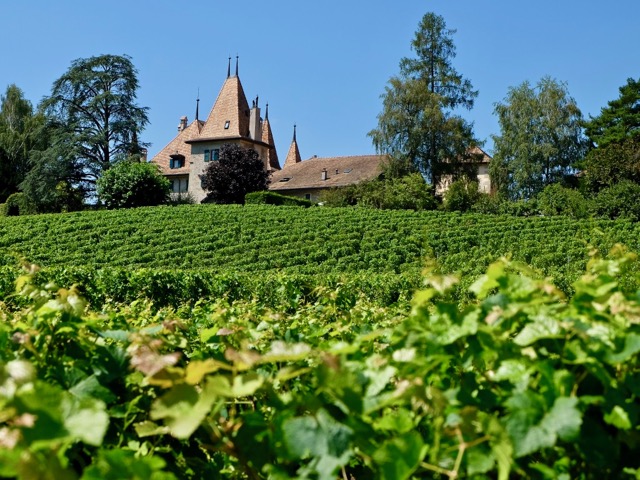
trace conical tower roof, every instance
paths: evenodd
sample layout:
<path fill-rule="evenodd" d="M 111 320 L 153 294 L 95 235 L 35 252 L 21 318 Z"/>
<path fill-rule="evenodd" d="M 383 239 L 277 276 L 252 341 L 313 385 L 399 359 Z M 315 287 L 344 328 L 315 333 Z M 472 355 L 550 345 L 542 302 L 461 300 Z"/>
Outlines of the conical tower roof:
<path fill-rule="evenodd" d="M 262 125 L 262 142 L 269 145 L 269 149 L 267 153 L 267 157 L 265 163 L 268 171 L 280 170 L 280 166 L 278 157 L 272 132 L 268 118 L 268 104 L 266 104 L 265 115 Z"/>
<path fill-rule="evenodd" d="M 292 142 L 289 149 L 287 156 L 285 160 L 285 163 L 283 168 L 287 168 L 288 166 L 296 164 L 301 162 L 301 157 L 298 146 L 296 136 L 296 127 L 294 124 L 294 130 Z"/>
<path fill-rule="evenodd" d="M 236 69 L 236 75 L 227 77 L 201 132 L 199 140 L 207 140 L 221 138 L 248 137 L 249 133 L 249 128 L 250 112 L 248 103 Z"/>

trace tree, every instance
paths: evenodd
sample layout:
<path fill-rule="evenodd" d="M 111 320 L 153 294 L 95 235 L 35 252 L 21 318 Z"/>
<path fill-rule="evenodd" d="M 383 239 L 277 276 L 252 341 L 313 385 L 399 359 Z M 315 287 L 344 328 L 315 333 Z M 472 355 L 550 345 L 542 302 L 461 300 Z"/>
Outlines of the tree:
<path fill-rule="evenodd" d="M 608 107 L 602 108 L 599 116 L 590 118 L 590 120 L 584 123 L 586 135 L 596 147 L 602 148 L 612 143 L 619 143 L 631 138 L 640 138 L 640 81 L 629 78 L 626 85 L 619 88 L 620 98 L 608 102 Z"/>
<path fill-rule="evenodd" d="M 109 209 L 159 205 L 168 201 L 171 190 L 169 181 L 161 175 L 156 165 L 149 163 L 144 163 L 128 160 L 119 163 L 105 172 L 97 181 L 97 192 L 99 200 Z"/>
<path fill-rule="evenodd" d="M 640 135 L 619 141 L 604 143 L 606 145 L 590 150 L 580 165 L 584 173 L 584 182 L 588 190 L 597 192 L 604 188 L 609 187 L 623 180 L 628 180 L 640 184 Z"/>
<path fill-rule="evenodd" d="M 37 134 L 44 121 L 44 116 L 34 113 L 32 103 L 25 99 L 23 93 L 17 86 L 12 84 L 8 86 L 5 95 L 0 97 L 0 203 L 4 202 L 9 195 L 18 191 L 21 183 L 29 170 L 29 155 L 31 150 L 43 146 L 44 137 Z"/>
<path fill-rule="evenodd" d="M 619 218 L 625 218 L 634 221 L 640 221 L 640 203 L 638 200 L 640 197 L 640 185 L 636 183 L 626 180 L 622 180 L 617 183 L 601 190 L 594 199 L 594 207 L 597 215 L 607 217 L 612 219 Z"/>
<path fill-rule="evenodd" d="M 264 168 L 264 164 L 254 149 L 246 149 L 234 144 L 225 144 L 220 149 L 219 160 L 208 165 L 202 178 L 203 189 L 209 193 L 204 201 L 227 204 L 234 203 L 243 204 L 245 194 L 266 189 L 269 182 L 268 174 Z"/>
<path fill-rule="evenodd" d="M 444 194 L 443 199 L 443 208 L 447 211 L 456 211 L 465 212 L 470 210 L 480 199 L 482 194 L 479 190 L 478 182 L 463 178 L 452 183 Z"/>
<path fill-rule="evenodd" d="M 447 29 L 443 17 L 428 12 L 422 19 L 411 45 L 418 58 L 403 58 L 400 63 L 400 75 L 391 78 L 383 96 L 383 110 L 378 116 L 378 127 L 368 133 L 378 153 L 387 153 L 397 162 L 413 164 L 418 170 L 428 177 L 433 185 L 437 184 L 442 175 L 449 174 L 458 175 L 461 161 L 468 160 L 470 147 L 478 143 L 474 137 L 471 124 L 455 113 L 460 108 L 472 109 L 477 94 L 469 81 L 456 72 L 451 62 L 455 55 L 455 48 L 452 37 L 456 30 Z"/>
<path fill-rule="evenodd" d="M 586 145 L 581 126 L 582 116 L 573 98 L 569 96 L 566 85 L 548 77 L 544 77 L 533 87 L 526 81 L 517 87 L 511 87 L 503 103 L 495 103 L 495 113 L 498 117 L 501 132 L 500 136 L 493 136 L 494 144 L 494 156 L 489 168 L 492 181 L 502 196 L 512 199 L 526 199 L 534 197 L 548 185 L 562 180 L 573 171 L 577 162 L 584 156 Z"/>
<path fill-rule="evenodd" d="M 81 189 L 90 193 L 95 189 L 95 184 L 99 177 L 114 164 L 132 154 L 137 154 L 145 145 L 137 140 L 148 121 L 147 109 L 136 104 L 136 91 L 138 87 L 137 72 L 128 56 L 102 55 L 85 59 L 78 59 L 74 61 L 68 71 L 53 84 L 51 95 L 43 100 L 41 107 L 49 119 L 49 126 L 55 139 L 52 149 L 39 156 L 38 161 L 48 164 L 59 164 L 64 163 L 68 181 L 80 184 Z M 39 170 L 48 170 L 47 165 L 41 165 Z"/>

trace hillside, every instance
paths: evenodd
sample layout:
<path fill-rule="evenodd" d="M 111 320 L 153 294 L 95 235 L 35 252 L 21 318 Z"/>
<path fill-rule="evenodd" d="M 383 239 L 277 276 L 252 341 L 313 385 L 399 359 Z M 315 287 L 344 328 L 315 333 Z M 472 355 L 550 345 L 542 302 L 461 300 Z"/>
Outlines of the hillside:
<path fill-rule="evenodd" d="M 462 279 L 458 290 L 461 300 L 467 297 L 466 289 L 494 260 L 507 255 L 532 267 L 538 277 L 548 277 L 567 294 L 573 293 L 573 283 L 584 270 L 592 247 L 605 256 L 617 242 L 635 252 L 640 251 L 640 225 L 631 222 L 600 220 L 575 220 L 559 217 L 530 218 L 436 212 L 388 211 L 347 208 L 311 208 L 260 206 L 187 205 L 178 207 L 162 207 L 3 218 L 0 222 L 0 293 L 11 294 L 21 261 L 39 265 L 42 284 L 50 282 L 60 285 L 80 284 L 91 305 L 97 308 L 106 302 L 129 303 L 138 298 L 150 299 L 157 305 L 179 305 L 205 298 L 255 299 L 275 307 L 294 298 L 313 300 L 325 289 L 343 285 L 347 292 L 364 296 L 367 300 L 382 305 L 408 301 L 421 283 L 421 274 L 427 263 L 438 272 L 459 274 Z M 626 287 L 637 288 L 635 272 L 621 279 Z"/>

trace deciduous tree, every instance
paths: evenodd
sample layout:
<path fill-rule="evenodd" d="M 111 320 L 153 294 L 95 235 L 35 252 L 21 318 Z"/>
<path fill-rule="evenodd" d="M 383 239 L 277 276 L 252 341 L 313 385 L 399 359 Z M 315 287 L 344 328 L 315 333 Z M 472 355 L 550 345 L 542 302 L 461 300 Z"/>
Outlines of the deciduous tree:
<path fill-rule="evenodd" d="M 490 173 L 492 181 L 501 195 L 511 199 L 531 198 L 544 189 L 546 185 L 561 181 L 566 175 L 572 172 L 577 162 L 583 158 L 586 148 L 586 142 L 581 128 L 582 115 L 574 99 L 570 97 L 566 85 L 548 77 L 544 77 L 534 87 L 525 81 L 520 86 L 510 88 L 504 101 L 496 103 L 495 110 L 500 126 L 500 135 L 494 136 L 494 156 L 490 166 Z"/>
<path fill-rule="evenodd" d="M 251 192 L 266 190 L 268 183 L 268 174 L 264 168 L 264 164 L 254 149 L 246 149 L 234 144 L 226 144 L 221 147 L 218 161 L 212 162 L 208 165 L 202 179 L 203 188 L 209 193 L 204 201 L 227 204 L 234 203 L 243 204 L 245 195 Z"/>
<path fill-rule="evenodd" d="M 400 63 L 400 75 L 391 78 L 383 96 L 383 110 L 378 116 L 378 127 L 368 133 L 379 153 L 388 153 L 395 161 L 412 164 L 436 185 L 443 174 L 455 174 L 459 172 L 456 163 L 467 158 L 470 147 L 477 144 L 472 131 L 472 125 L 456 113 L 461 108 L 472 109 L 477 92 L 473 89 L 470 81 L 462 77 L 451 64 L 455 54 L 455 47 L 452 37 L 455 31 L 447 28 L 443 18 L 433 13 L 427 13 L 420 23 L 411 45 L 416 54 L 417 58 L 403 58 Z"/>
<path fill-rule="evenodd" d="M 105 172 L 97 181 L 97 192 L 99 200 L 109 209 L 159 205 L 167 201 L 170 194 L 170 183 L 165 177 L 161 175 L 156 165 L 149 163 L 127 160 L 119 163 Z"/>
<path fill-rule="evenodd" d="M 44 120 L 43 116 L 34 112 L 31 102 L 25 99 L 22 91 L 15 85 L 9 85 L 4 95 L 0 96 L 0 203 L 4 202 L 9 195 L 18 191 L 20 185 L 29 169 L 29 154 L 32 149 L 43 145 L 44 137 L 37 134 Z"/>
<path fill-rule="evenodd" d="M 609 187 L 623 180 L 627 180 L 640 184 L 640 135 L 619 141 L 610 142 L 589 151 L 581 165 L 584 175 L 584 181 L 586 186 L 590 191 L 597 192 L 604 188 Z"/>

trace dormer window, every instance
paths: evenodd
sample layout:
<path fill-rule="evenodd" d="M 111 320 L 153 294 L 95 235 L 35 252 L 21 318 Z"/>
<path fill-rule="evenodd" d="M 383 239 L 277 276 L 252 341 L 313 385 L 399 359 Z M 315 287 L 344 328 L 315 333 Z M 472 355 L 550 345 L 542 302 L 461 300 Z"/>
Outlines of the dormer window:
<path fill-rule="evenodd" d="M 170 156 L 170 160 L 169 165 L 170 169 L 174 169 L 183 168 L 185 165 L 185 159 L 184 155 L 178 154 L 177 153 Z"/>
<path fill-rule="evenodd" d="M 230 121 L 228 120 L 227 120 L 224 125 L 224 129 L 229 129 L 230 125 Z"/>
<path fill-rule="evenodd" d="M 288 182 L 290 179 L 290 177 L 283 177 L 283 178 L 278 181 L 280 182 Z"/>

